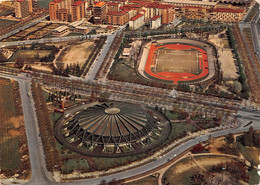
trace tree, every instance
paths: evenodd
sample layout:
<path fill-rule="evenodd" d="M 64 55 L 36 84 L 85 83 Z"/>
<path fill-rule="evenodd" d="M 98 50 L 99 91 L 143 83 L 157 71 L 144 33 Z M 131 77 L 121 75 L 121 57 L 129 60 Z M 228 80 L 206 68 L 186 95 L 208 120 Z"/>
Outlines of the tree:
<path fill-rule="evenodd" d="M 242 90 L 242 86 L 240 82 L 236 81 L 235 80 L 232 87 L 232 91 L 236 93 L 240 93 Z"/>
<path fill-rule="evenodd" d="M 199 143 L 193 147 L 191 151 L 193 153 L 198 153 L 203 151 L 204 150 L 206 149 L 201 145 L 203 144 Z"/>
<path fill-rule="evenodd" d="M 234 142 L 234 137 L 232 133 L 229 133 L 225 138 L 225 139 L 228 145 L 229 144 L 233 144 Z"/>

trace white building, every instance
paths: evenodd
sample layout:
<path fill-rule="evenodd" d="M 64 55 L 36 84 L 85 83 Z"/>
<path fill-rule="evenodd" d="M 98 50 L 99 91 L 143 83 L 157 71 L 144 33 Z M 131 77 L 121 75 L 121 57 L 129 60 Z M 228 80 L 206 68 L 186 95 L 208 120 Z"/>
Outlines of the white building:
<path fill-rule="evenodd" d="M 150 29 L 156 29 L 161 26 L 161 16 L 155 16 L 151 18 L 150 23 Z"/>
<path fill-rule="evenodd" d="M 145 22 L 144 19 L 144 15 L 142 14 L 138 14 L 135 16 L 131 19 L 130 18 L 129 24 L 129 28 L 134 30 L 139 28 L 143 26 Z"/>

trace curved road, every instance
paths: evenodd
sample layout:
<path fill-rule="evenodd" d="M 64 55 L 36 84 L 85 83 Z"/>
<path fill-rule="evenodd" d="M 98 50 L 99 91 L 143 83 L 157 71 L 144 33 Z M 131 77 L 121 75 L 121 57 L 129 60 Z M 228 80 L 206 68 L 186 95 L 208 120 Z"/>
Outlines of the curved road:
<path fill-rule="evenodd" d="M 71 182 L 59 183 L 53 182 L 49 177 L 51 177 L 45 169 L 44 158 L 42 151 L 41 141 L 39 135 L 34 105 L 32 98 L 27 96 L 27 93 L 30 93 L 30 87 L 31 79 L 21 76 L 15 76 L 4 74 L 0 74 L 1 77 L 10 78 L 17 80 L 19 82 L 21 94 L 23 110 L 25 121 L 26 131 L 29 148 L 30 159 L 31 163 L 32 173 L 30 181 L 25 184 L 30 185 L 39 185 L 62 184 L 66 185 L 75 184 L 79 185 L 82 184 L 87 184 L 92 185 L 100 183 L 103 180 L 110 181 L 113 179 L 122 179 L 130 177 L 147 172 L 162 165 L 175 156 L 180 154 L 189 148 L 193 146 L 202 141 L 208 140 L 209 136 L 214 137 L 225 135 L 229 133 L 235 133 L 242 132 L 248 130 L 249 126 L 244 127 L 249 121 L 253 120 L 254 124 L 253 125 L 255 129 L 260 129 L 260 117 L 255 116 L 260 115 L 260 111 L 246 110 L 242 110 L 238 112 L 243 117 L 239 119 L 239 125 L 237 128 L 218 131 L 213 133 L 209 133 L 188 141 L 184 144 L 180 145 L 169 152 L 162 157 L 152 162 L 136 168 L 125 171 L 119 173 L 106 176 L 89 179 L 80 180 Z"/>

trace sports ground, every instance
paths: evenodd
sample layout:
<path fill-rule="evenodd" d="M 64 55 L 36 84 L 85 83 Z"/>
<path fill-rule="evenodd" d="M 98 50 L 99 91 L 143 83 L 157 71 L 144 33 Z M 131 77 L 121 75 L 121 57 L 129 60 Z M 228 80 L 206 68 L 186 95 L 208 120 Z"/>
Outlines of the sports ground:
<path fill-rule="evenodd" d="M 208 61 L 207 52 L 202 48 L 187 44 L 175 43 L 164 43 L 166 44 L 151 43 L 146 62 L 144 70 L 145 74 L 150 77 L 166 81 L 172 81 L 175 85 L 179 82 L 190 81 L 195 81 L 207 76 L 209 73 Z"/>

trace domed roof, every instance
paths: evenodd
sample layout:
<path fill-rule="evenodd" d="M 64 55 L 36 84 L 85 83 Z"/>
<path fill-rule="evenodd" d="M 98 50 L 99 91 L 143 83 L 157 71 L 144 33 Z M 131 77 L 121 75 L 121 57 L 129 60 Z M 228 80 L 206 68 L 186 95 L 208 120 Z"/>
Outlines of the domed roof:
<path fill-rule="evenodd" d="M 152 129 L 157 123 L 153 116 L 147 112 L 140 106 L 135 105 L 131 104 L 119 103 L 104 103 L 102 104 L 98 104 L 92 107 L 90 107 L 81 111 L 71 119 L 68 125 L 68 130 L 73 133 L 84 141 L 89 141 L 93 143 L 100 144 L 113 144 L 117 145 L 123 143 L 127 143 L 129 144 L 134 141 L 139 140 L 141 141 L 142 137 L 147 136 Z"/>
<path fill-rule="evenodd" d="M 54 128 L 55 137 L 60 143 L 73 151 L 84 155 L 104 157 L 119 157 L 138 154 L 146 152 L 161 145 L 169 136 L 171 132 L 171 126 L 168 120 L 160 113 L 154 109 L 135 104 L 116 102 L 111 102 L 107 103 L 103 103 L 83 105 L 87 108 L 74 107 L 67 112 L 75 116 L 69 118 L 65 115 L 55 123 Z"/>

